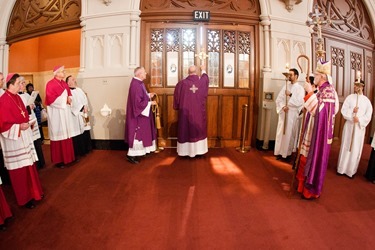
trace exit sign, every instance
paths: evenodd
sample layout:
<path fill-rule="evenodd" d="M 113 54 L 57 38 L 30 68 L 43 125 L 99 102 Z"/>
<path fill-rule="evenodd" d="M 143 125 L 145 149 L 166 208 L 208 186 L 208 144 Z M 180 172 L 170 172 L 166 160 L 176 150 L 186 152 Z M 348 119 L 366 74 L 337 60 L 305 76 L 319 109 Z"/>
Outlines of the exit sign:
<path fill-rule="evenodd" d="M 193 20 L 196 21 L 209 21 L 210 19 L 210 11 L 195 10 L 193 13 Z"/>

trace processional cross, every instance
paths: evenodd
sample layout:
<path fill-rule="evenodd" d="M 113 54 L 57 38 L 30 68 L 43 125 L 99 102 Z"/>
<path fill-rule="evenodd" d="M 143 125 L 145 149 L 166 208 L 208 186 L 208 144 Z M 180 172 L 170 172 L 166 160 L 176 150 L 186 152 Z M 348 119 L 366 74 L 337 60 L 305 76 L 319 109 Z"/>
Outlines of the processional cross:
<path fill-rule="evenodd" d="M 209 57 L 205 52 L 203 47 L 203 49 L 199 53 L 194 56 L 197 57 L 200 59 L 201 65 L 204 65 L 205 59 Z M 191 88 L 190 89 L 195 95 L 195 92 L 199 89 L 193 84 Z"/>
<path fill-rule="evenodd" d="M 209 54 L 206 54 L 204 49 L 203 47 L 200 53 L 199 51 L 199 53 L 194 56 L 197 57 L 200 59 L 201 65 L 204 65 L 205 59 L 210 57 L 207 55 Z"/>
<path fill-rule="evenodd" d="M 313 26 L 313 30 L 317 32 L 318 40 L 318 48 L 316 52 L 318 58 L 322 59 L 324 56 L 325 52 L 323 48 L 322 28 L 322 25 L 324 25 L 331 22 L 328 19 L 327 15 L 323 9 L 320 13 L 319 5 L 318 7 L 317 3 L 314 7 L 314 11 L 309 13 L 309 15 L 308 16 L 312 19 L 305 22 L 308 27 Z"/>

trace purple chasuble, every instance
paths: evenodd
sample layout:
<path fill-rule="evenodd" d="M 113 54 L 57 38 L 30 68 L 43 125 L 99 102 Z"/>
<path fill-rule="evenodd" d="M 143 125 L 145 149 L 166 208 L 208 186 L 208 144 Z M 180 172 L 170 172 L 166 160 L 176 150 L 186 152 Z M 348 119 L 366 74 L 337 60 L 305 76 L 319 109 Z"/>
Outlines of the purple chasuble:
<path fill-rule="evenodd" d="M 178 143 L 184 143 L 188 142 L 193 143 L 207 138 L 206 102 L 208 94 L 209 79 L 208 75 L 204 73 L 200 78 L 196 75 L 190 75 L 185 79 L 179 82 L 176 86 L 174 93 L 174 101 L 173 105 L 174 109 L 178 110 Z"/>
<path fill-rule="evenodd" d="M 126 112 L 125 137 L 124 141 L 129 144 L 129 148 L 133 148 L 134 139 L 136 139 L 143 142 L 143 146 L 146 147 L 152 146 L 152 141 L 156 139 L 156 129 L 154 123 L 153 113 L 152 113 L 151 109 L 148 117 L 141 114 L 142 112 L 147 106 L 150 99 L 143 82 L 138 79 L 133 78 L 130 84 L 127 103 Z"/>
<path fill-rule="evenodd" d="M 326 173 L 333 135 L 335 115 L 335 91 L 333 86 L 328 81 L 321 85 L 317 94 L 318 104 L 316 111 L 314 124 L 311 144 L 307 159 L 305 170 L 306 181 L 305 185 L 308 190 L 315 195 L 321 195 L 322 188 Z"/>

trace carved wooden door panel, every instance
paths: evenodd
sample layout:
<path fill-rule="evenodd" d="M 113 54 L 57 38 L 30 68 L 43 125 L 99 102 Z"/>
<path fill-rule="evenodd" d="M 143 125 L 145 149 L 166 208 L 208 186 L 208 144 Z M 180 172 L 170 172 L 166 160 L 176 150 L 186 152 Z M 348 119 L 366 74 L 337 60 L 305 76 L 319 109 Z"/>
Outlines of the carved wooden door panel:
<path fill-rule="evenodd" d="M 357 72 L 361 71 L 361 77 L 366 83 L 364 94 L 373 102 L 374 98 L 374 88 L 372 83 L 374 82 L 374 53 L 375 51 L 374 26 L 366 7 L 363 1 L 351 0 L 342 1 L 328 0 L 314 0 L 314 4 L 316 4 L 328 14 L 329 24 L 323 27 L 323 37 L 325 38 L 326 52 L 327 59 L 332 59 L 332 70 L 333 80 L 340 99 L 340 108 L 346 96 L 354 92 L 353 81 L 357 76 Z M 341 138 L 342 129 L 344 122 L 340 112 L 336 119 L 336 124 L 334 134 L 335 138 Z M 375 127 L 374 121 L 367 128 L 365 142 L 369 143 L 371 127 Z"/>
<path fill-rule="evenodd" d="M 198 65 L 205 63 L 207 67 L 207 72 L 210 78 L 210 87 L 207 103 L 208 139 L 209 147 L 234 147 L 240 145 L 242 127 L 242 111 L 245 103 L 248 107 L 248 118 L 246 129 L 246 142 L 248 146 L 252 140 L 256 118 L 254 113 L 255 95 L 255 36 L 256 26 L 244 25 L 230 25 L 183 23 L 154 23 L 146 23 L 144 29 L 144 50 L 141 56 L 144 60 L 143 64 L 149 74 L 145 82 L 150 92 L 154 92 L 158 94 L 163 127 L 158 132 L 159 146 L 172 147 L 176 146 L 177 136 L 178 114 L 173 108 L 173 98 L 174 88 L 178 81 L 187 77 L 188 67 L 193 64 Z M 209 57 L 199 58 L 199 52 L 203 52 Z"/>
<path fill-rule="evenodd" d="M 336 117 L 334 133 L 334 138 L 341 138 L 342 134 L 342 131 L 345 121 L 341 114 L 341 108 L 344 101 L 346 97 L 354 92 L 354 87 L 353 83 L 356 78 L 364 76 L 366 71 L 364 66 L 365 58 L 365 50 L 362 48 L 336 41 L 332 39 L 326 39 L 327 49 L 327 60 L 331 60 L 332 64 L 332 73 L 333 83 L 337 92 L 339 98 L 340 106 L 340 110 Z M 365 94 L 370 98 L 370 97 L 365 90 Z"/>

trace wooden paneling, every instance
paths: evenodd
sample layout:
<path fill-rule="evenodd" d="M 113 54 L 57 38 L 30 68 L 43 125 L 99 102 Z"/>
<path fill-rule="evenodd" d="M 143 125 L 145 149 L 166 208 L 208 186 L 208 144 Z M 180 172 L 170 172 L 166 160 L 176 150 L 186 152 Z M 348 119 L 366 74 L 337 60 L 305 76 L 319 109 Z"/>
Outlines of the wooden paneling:
<path fill-rule="evenodd" d="M 235 110 L 234 106 L 235 96 L 222 96 L 222 106 L 221 111 L 222 121 L 223 123 L 221 131 L 222 131 L 221 135 L 223 139 L 229 139 L 233 137 L 234 125 L 234 116 L 236 112 L 232 112 Z"/>
<path fill-rule="evenodd" d="M 217 86 L 210 86 L 206 105 L 207 114 L 207 121 L 208 139 L 209 147 L 236 147 L 240 145 L 243 120 L 242 121 L 243 109 L 243 105 L 247 103 L 246 141 L 247 145 L 251 144 L 255 130 L 254 131 L 257 113 L 255 111 L 256 103 L 255 93 L 258 87 L 256 80 L 258 76 L 255 70 L 257 63 L 255 54 L 256 40 L 255 27 L 226 25 L 219 26 L 216 24 L 211 25 L 206 25 L 205 30 L 212 28 L 218 29 L 223 28 L 237 32 L 248 32 L 250 38 L 249 45 L 250 43 L 249 80 L 248 87 L 246 88 L 239 86 L 237 77 L 233 87 L 229 87 L 223 86 L 223 72 L 219 71 L 219 82 Z M 167 147 L 172 147 L 176 146 L 177 136 L 178 116 L 177 111 L 173 110 L 173 97 L 174 87 L 166 82 L 167 76 L 165 71 L 170 69 L 165 64 L 168 54 L 163 52 L 163 68 L 161 76 L 162 81 L 156 85 L 149 79 L 144 80 L 150 92 L 154 92 L 163 97 L 159 99 L 162 110 L 163 127 L 159 132 L 159 145 Z M 145 26 L 144 57 L 146 71 L 151 72 L 152 78 L 151 65 L 151 56 L 152 50 L 157 44 L 161 52 L 165 46 L 165 42 L 152 40 L 150 33 L 157 29 L 162 34 L 163 28 L 166 30 L 170 28 L 181 31 L 181 27 L 196 27 L 190 23 L 184 25 L 176 23 L 167 24 L 153 23 L 147 23 Z M 201 44 L 197 43 L 195 54 L 199 51 L 200 47 L 204 48 L 205 44 Z M 182 54 L 177 45 L 173 50 L 178 51 L 180 57 Z M 180 69 L 178 80 L 182 79 L 182 69 Z M 200 64 L 199 60 L 195 57 L 195 65 Z M 179 66 L 180 68 L 182 59 L 179 58 Z M 222 64 L 222 59 L 217 63 Z M 161 37 L 166 38 L 165 33 Z M 238 59 L 238 54 L 234 57 Z M 224 52 L 220 51 L 221 55 Z"/>
<path fill-rule="evenodd" d="M 361 72 L 361 76 L 371 78 L 372 73 L 367 72 L 365 65 L 365 58 L 368 57 L 365 53 L 364 47 L 356 46 L 339 41 L 330 38 L 326 38 L 327 54 L 327 59 L 331 60 L 332 66 L 331 75 L 332 73 L 333 82 L 339 98 L 340 106 L 340 110 L 336 117 L 335 123 L 334 134 L 334 138 L 341 138 L 342 134 L 342 131 L 345 121 L 341 114 L 341 108 L 346 97 L 354 92 L 354 87 L 353 83 L 358 76 L 358 71 Z M 372 98 L 370 89 L 370 86 L 367 86 L 368 91 L 366 95 L 371 99 Z M 370 57 L 369 62 L 372 58 L 370 53 Z M 369 70 L 372 72 L 372 69 Z"/>
<path fill-rule="evenodd" d="M 177 112 L 173 110 L 173 97 L 174 87 L 173 83 L 167 81 L 168 75 L 172 72 L 167 64 L 168 59 L 175 61 L 178 67 L 178 81 L 186 75 L 187 66 L 182 63 L 186 62 L 184 56 L 185 52 L 197 54 L 203 51 L 216 54 L 213 58 L 217 57 L 217 61 L 211 58 L 206 59 L 208 76 L 211 71 L 216 81 L 210 85 L 206 108 L 207 112 L 207 123 L 209 147 L 235 147 L 240 146 L 242 122 L 242 108 L 244 104 L 248 104 L 248 120 L 246 129 L 247 135 L 246 139 L 248 145 L 253 141 L 253 137 L 256 133 L 257 105 L 257 99 L 259 72 L 259 45 L 258 41 L 259 27 L 259 18 L 260 10 L 258 1 L 250 0 L 242 0 L 234 1 L 230 3 L 217 1 L 213 6 L 211 0 L 194 1 L 194 6 L 183 0 L 143 0 L 141 4 L 142 18 L 141 33 L 143 34 L 141 44 L 141 63 L 150 74 L 150 78 L 145 81 L 150 92 L 154 92 L 161 96 L 165 96 L 162 103 L 164 116 L 163 120 L 164 126 L 159 135 L 159 139 L 167 146 L 175 146 L 177 131 Z M 224 85 L 225 53 L 234 54 L 234 85 Z M 193 22 L 192 17 L 193 10 L 210 10 L 211 18 L 209 22 L 201 23 Z M 196 56 L 192 61 L 190 56 L 189 61 L 197 65 L 202 63 Z M 184 29 L 187 34 L 194 34 L 188 38 L 184 38 Z M 238 70 L 240 60 L 245 69 Z M 230 39 L 226 39 L 225 34 L 233 34 Z M 173 52 L 172 58 L 168 56 L 168 52 Z M 153 74 L 160 69 L 160 74 Z M 239 85 L 240 79 L 244 83 Z"/>
<path fill-rule="evenodd" d="M 373 87 L 374 77 L 374 51 L 375 45 L 373 24 L 362 1 L 352 0 L 343 1 L 327 0 L 314 0 L 314 4 L 316 4 L 325 11 L 330 20 L 330 24 L 323 26 L 323 36 L 325 39 L 325 47 L 327 59 L 332 59 L 332 75 L 334 84 L 339 97 L 341 112 L 341 107 L 346 97 L 354 91 L 353 83 L 359 69 L 361 75 L 366 84 L 364 94 L 374 103 L 374 94 L 375 88 Z M 341 138 L 342 129 L 345 122 L 340 111 L 336 118 L 334 133 L 335 138 Z M 364 142 L 368 142 L 369 133 L 372 125 L 368 125 Z M 314 44 L 316 44 L 316 37 L 313 36 Z M 316 66 L 316 57 L 314 64 Z M 315 50 L 316 46 L 312 49 Z"/>

